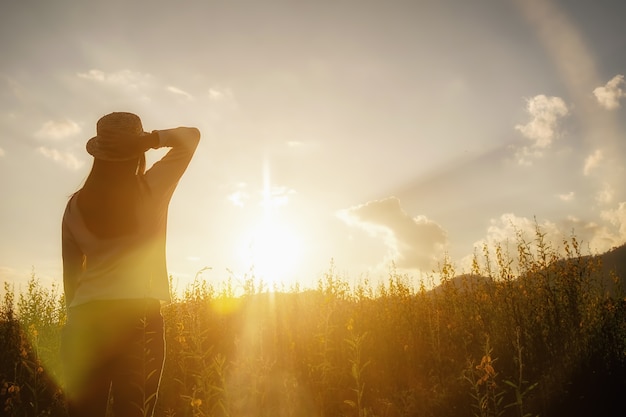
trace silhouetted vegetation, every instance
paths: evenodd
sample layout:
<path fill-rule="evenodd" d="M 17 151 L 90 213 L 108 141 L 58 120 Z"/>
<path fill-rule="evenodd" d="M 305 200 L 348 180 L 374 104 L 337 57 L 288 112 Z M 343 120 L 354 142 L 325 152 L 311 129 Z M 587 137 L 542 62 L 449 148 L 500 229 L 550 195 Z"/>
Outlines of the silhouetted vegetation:
<path fill-rule="evenodd" d="M 159 416 L 380 416 L 500 416 L 615 415 L 626 387 L 626 304 L 620 279 L 626 255 L 626 246 L 600 256 L 584 256 L 574 237 L 557 250 L 549 246 L 539 229 L 530 242 L 519 236 L 516 256 L 510 256 L 502 246 L 476 253 L 472 270 L 458 275 L 452 262 L 445 258 L 429 282 L 413 286 L 410 277 L 391 269 L 384 284 L 375 285 L 365 282 L 352 287 L 336 272 L 332 263 L 314 290 L 271 293 L 259 288 L 253 276 L 246 281 L 245 294 L 236 297 L 229 282 L 217 288 L 199 278 L 162 311 L 166 321 L 167 357 L 159 402 Z M 65 318 L 62 297 L 54 290 L 43 290 L 33 275 L 27 291 L 16 300 L 13 289 L 5 284 L 5 297 L 0 312 L 0 341 L 3 353 L 0 365 L 0 398 L 3 416 L 63 416 L 62 378 L 57 358 L 59 339 Z M 426 289 L 437 280 L 436 289 Z"/>

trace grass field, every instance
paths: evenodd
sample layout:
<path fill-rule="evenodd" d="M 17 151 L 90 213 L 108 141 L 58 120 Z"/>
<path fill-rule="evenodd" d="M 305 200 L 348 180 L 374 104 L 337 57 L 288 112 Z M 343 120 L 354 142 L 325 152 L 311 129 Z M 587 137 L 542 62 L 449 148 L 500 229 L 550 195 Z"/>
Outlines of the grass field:
<path fill-rule="evenodd" d="M 228 283 L 216 287 L 198 279 L 162 311 L 166 322 L 167 357 L 158 407 L 160 416 L 359 416 L 397 417 L 402 416 L 558 416 L 617 415 L 626 387 L 626 304 L 619 274 L 602 264 L 604 256 L 585 256 L 574 237 L 558 248 L 549 247 L 539 229 L 529 240 L 519 236 L 515 256 L 499 247 L 476 253 L 472 270 L 459 274 L 445 255 L 431 278 L 442 283 L 429 291 L 429 282 L 413 285 L 410 277 L 396 272 L 392 266 L 384 283 L 375 286 L 365 282 L 352 287 L 336 272 L 332 263 L 313 290 L 270 293 L 258 288 L 253 276 L 245 285 L 245 294 L 236 297 Z M 64 416 L 63 378 L 58 359 L 60 336 L 65 320 L 64 302 L 60 288 L 43 288 L 33 275 L 25 292 L 18 294 L 7 283 L 0 311 L 0 416 Z"/>

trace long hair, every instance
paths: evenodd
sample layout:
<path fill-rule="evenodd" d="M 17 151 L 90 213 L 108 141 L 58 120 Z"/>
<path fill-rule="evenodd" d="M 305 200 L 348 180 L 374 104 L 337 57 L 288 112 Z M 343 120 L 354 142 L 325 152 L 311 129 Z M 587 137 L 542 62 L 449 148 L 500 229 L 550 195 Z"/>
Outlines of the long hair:
<path fill-rule="evenodd" d="M 145 168 L 145 157 L 140 157 L 129 161 L 114 162 L 95 159 L 91 170 L 83 186 L 76 194 L 78 206 L 83 219 L 90 232 L 101 238 L 113 238 L 132 234 L 138 230 L 137 208 L 141 200 L 141 187 L 143 172 Z"/>

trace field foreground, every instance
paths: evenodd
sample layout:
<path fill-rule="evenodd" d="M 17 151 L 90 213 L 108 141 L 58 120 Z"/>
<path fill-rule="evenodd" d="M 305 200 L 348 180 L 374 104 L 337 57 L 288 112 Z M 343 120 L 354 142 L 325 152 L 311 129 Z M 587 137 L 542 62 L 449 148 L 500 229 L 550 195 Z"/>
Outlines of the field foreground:
<path fill-rule="evenodd" d="M 315 290 L 274 293 L 259 291 L 250 280 L 244 295 L 236 298 L 228 286 L 218 290 L 204 281 L 197 281 L 171 304 L 162 308 L 166 323 L 167 357 L 158 406 L 160 416 L 382 416 L 556 416 L 621 415 L 618 408 L 626 388 L 626 302 L 621 284 L 622 265 L 626 263 L 626 246 L 600 256 L 582 256 L 575 238 L 564 244 L 564 259 L 544 243 L 539 232 L 532 245 L 520 240 L 516 259 L 509 259 L 500 248 L 477 255 L 472 272 L 458 276 L 449 260 L 444 260 L 436 273 L 443 283 L 428 292 L 423 285 L 411 286 L 409 277 L 390 271 L 386 283 L 373 289 L 367 282 L 352 288 L 335 272 L 332 263 Z M 65 321 L 64 301 L 58 289 L 43 289 L 33 275 L 25 294 L 17 294 L 5 283 L 6 296 L 0 308 L 0 416 L 64 416 L 63 378 L 58 359 L 60 333 Z"/>

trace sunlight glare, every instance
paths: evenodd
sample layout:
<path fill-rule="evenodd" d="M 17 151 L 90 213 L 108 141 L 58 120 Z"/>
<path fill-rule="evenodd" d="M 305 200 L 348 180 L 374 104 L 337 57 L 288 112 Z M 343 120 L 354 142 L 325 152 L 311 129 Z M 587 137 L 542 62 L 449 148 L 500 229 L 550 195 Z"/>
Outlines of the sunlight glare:
<path fill-rule="evenodd" d="M 274 285 L 289 284 L 288 280 L 292 279 L 301 255 L 300 242 L 287 225 L 271 219 L 267 219 L 247 238 L 241 253 L 244 262 L 248 265 L 252 266 L 255 276 L 269 286 L 270 291 Z"/>
<path fill-rule="evenodd" d="M 240 251 L 240 256 L 245 265 L 250 266 L 253 270 L 255 277 L 266 285 L 268 290 L 273 290 L 275 286 L 279 286 L 282 284 L 289 285 L 295 277 L 293 275 L 301 257 L 301 243 L 291 224 L 279 215 L 279 208 L 288 204 L 288 196 L 281 192 L 275 194 L 270 180 L 269 163 L 266 157 L 263 172 L 263 197 L 261 205 L 263 209 L 263 219 L 244 240 L 243 246 Z"/>

